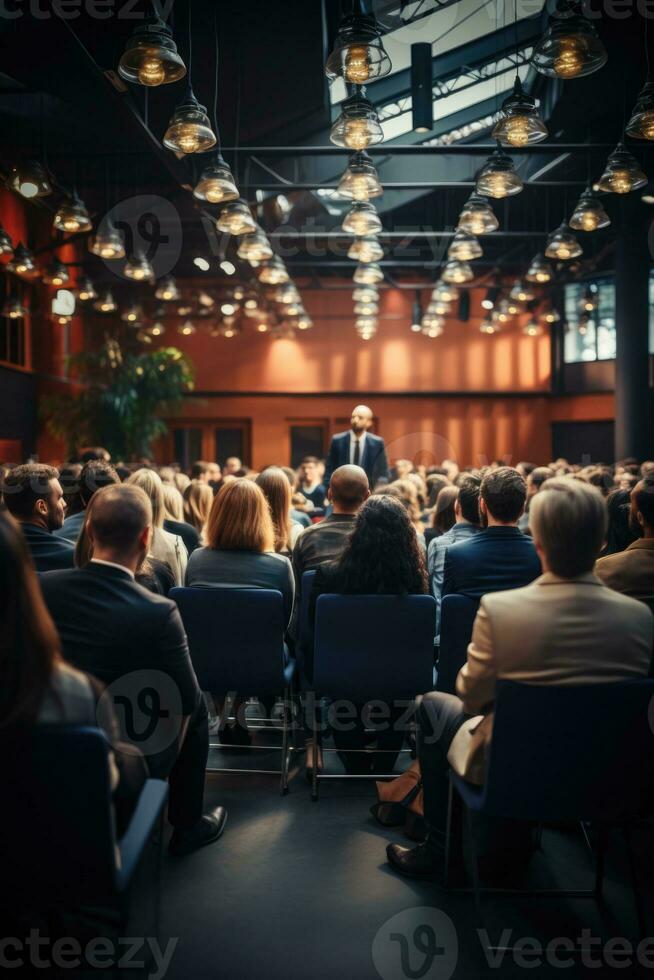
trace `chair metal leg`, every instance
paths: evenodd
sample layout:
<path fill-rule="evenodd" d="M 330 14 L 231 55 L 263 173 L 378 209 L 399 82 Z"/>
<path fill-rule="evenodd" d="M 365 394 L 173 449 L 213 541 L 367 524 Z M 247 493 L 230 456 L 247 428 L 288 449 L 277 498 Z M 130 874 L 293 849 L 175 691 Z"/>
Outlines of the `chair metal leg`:
<path fill-rule="evenodd" d="M 281 772 L 280 789 L 281 795 L 285 795 L 289 792 L 288 779 L 290 761 L 289 750 L 289 732 L 288 711 L 292 704 L 290 692 L 287 688 L 284 693 L 283 718 L 282 744 L 281 755 Z"/>
<path fill-rule="evenodd" d="M 631 832 L 631 828 L 626 824 L 622 827 L 622 831 L 627 851 L 634 902 L 636 909 L 639 933 L 639 940 L 644 939 L 647 935 L 647 929 L 641 891 L 637 875 L 636 868 L 635 859 L 632 846 Z"/>
<path fill-rule="evenodd" d="M 321 724 L 319 721 L 314 727 L 313 751 L 312 784 L 311 797 L 313 802 L 317 802 L 318 798 L 318 767 L 322 752 Z M 314 721 L 315 719 L 315 705 L 314 707 Z"/>

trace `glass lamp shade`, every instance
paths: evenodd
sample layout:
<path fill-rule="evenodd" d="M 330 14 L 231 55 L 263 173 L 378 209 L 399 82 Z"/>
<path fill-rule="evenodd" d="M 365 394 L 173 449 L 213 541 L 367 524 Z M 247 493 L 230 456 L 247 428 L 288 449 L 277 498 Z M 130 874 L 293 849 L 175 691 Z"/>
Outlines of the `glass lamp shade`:
<path fill-rule="evenodd" d="M 376 317 L 372 316 L 361 316 L 356 319 L 355 324 L 357 330 L 364 330 L 370 328 L 376 328 L 378 322 Z"/>
<path fill-rule="evenodd" d="M 588 314 L 593 312 L 598 308 L 599 297 L 597 288 L 589 284 L 586 288 L 579 304 L 580 312 Z"/>
<path fill-rule="evenodd" d="M 133 303 L 122 312 L 121 318 L 124 322 L 132 324 L 141 323 L 143 320 L 143 311 L 140 305 Z"/>
<path fill-rule="evenodd" d="M 308 314 L 304 313 L 298 317 L 296 325 L 299 330 L 307 330 L 312 328 L 314 324 L 312 320 Z"/>
<path fill-rule="evenodd" d="M 350 14 L 342 20 L 335 39 L 334 46 L 326 62 L 325 72 L 330 81 L 341 76 L 346 83 L 356 85 L 365 85 L 374 80 L 388 75 L 391 70 L 391 62 L 384 48 L 380 32 L 374 17 L 362 14 Z"/>
<path fill-rule="evenodd" d="M 354 302 L 361 302 L 378 303 L 379 299 L 379 293 L 377 289 L 378 288 L 361 286 L 354 289 L 352 296 Z"/>
<path fill-rule="evenodd" d="M 510 292 L 510 299 L 518 303 L 522 303 L 531 302 L 534 298 L 534 293 L 532 289 L 524 284 L 521 280 L 516 280 Z"/>
<path fill-rule="evenodd" d="M 72 199 L 62 204 L 56 213 L 53 222 L 54 229 L 64 232 L 73 233 L 87 231 L 91 229 L 92 223 L 87 210 L 84 204 L 76 194 Z"/>
<path fill-rule="evenodd" d="M 0 225 L 0 255 L 12 255 L 14 250 L 13 243 L 11 238 L 2 225 Z"/>
<path fill-rule="evenodd" d="M 282 285 L 275 290 L 274 298 L 277 303 L 284 305 L 289 305 L 301 302 L 300 301 L 300 295 L 294 283 L 290 282 Z"/>
<path fill-rule="evenodd" d="M 460 284 L 471 281 L 474 277 L 473 270 L 467 262 L 462 262 L 455 260 L 451 260 L 446 263 L 441 273 L 443 281 L 447 283 Z"/>
<path fill-rule="evenodd" d="M 522 328 L 523 332 L 526 336 L 533 337 L 538 336 L 543 333 L 541 325 L 537 322 L 539 321 L 532 317 Z"/>
<path fill-rule="evenodd" d="M 526 280 L 531 283 L 544 284 L 550 282 L 552 278 L 552 267 L 542 254 L 538 254 L 532 260 L 525 276 Z"/>
<path fill-rule="evenodd" d="M 260 267 L 257 274 L 260 282 L 266 285 L 280 285 L 288 282 L 290 277 L 282 259 L 277 256 L 273 256 L 271 260 Z"/>
<path fill-rule="evenodd" d="M 436 285 L 432 293 L 432 300 L 449 303 L 454 302 L 459 298 L 459 290 L 454 284 L 441 280 Z"/>
<path fill-rule="evenodd" d="M 603 174 L 596 185 L 599 190 L 610 193 L 625 194 L 643 187 L 647 184 L 648 179 L 646 175 L 640 168 L 636 159 L 626 148 L 623 143 L 619 143 L 614 151 L 610 154 Z"/>
<path fill-rule="evenodd" d="M 502 298 L 498 304 L 495 311 L 495 318 L 498 323 L 507 323 L 513 314 L 510 312 L 510 304 L 508 299 Z"/>
<path fill-rule="evenodd" d="M 484 334 L 492 335 L 498 332 L 498 326 L 496 322 L 490 315 L 486 315 L 482 321 L 480 325 L 480 332 Z"/>
<path fill-rule="evenodd" d="M 376 334 L 377 330 L 377 324 L 368 327 L 362 328 L 358 328 L 357 332 L 361 340 L 366 341 L 373 339 Z"/>
<path fill-rule="evenodd" d="M 217 226 L 218 230 L 224 233 L 238 236 L 255 232 L 257 228 L 257 224 L 253 217 L 247 204 L 243 199 L 240 198 L 235 201 L 227 203 L 221 210 L 217 222 Z"/>
<path fill-rule="evenodd" d="M 448 249 L 448 258 L 465 262 L 481 257 L 483 253 L 482 247 L 475 236 L 463 231 L 459 230 L 455 234 Z"/>
<path fill-rule="evenodd" d="M 149 334 L 153 337 L 162 337 L 165 333 L 165 327 L 160 321 L 156 321 L 148 330 Z"/>
<path fill-rule="evenodd" d="M 231 170 L 220 154 L 217 154 L 214 160 L 207 166 L 203 170 L 193 192 L 196 198 L 212 204 L 217 204 L 238 199 L 239 195 Z"/>
<path fill-rule="evenodd" d="M 476 191 L 478 195 L 499 199 L 519 193 L 523 188 L 523 181 L 516 171 L 511 158 L 499 148 L 494 151 L 478 174 L 476 184 Z"/>
<path fill-rule="evenodd" d="M 548 29 L 532 51 L 531 63 L 538 72 L 549 77 L 557 77 L 563 79 L 571 79 L 584 76 L 595 72 L 605 64 L 608 56 L 604 47 L 591 23 L 582 16 L 555 16 L 550 19 Z"/>
<path fill-rule="evenodd" d="M 157 18 L 138 26 L 130 38 L 118 66 L 118 74 L 128 82 L 153 87 L 177 81 L 186 75 L 186 68 L 178 52 L 169 27 L 161 19 Z"/>
<path fill-rule="evenodd" d="M 154 272 L 150 262 L 142 252 L 135 252 L 126 263 L 123 271 L 126 277 L 135 281 L 144 281 L 154 279 Z"/>
<path fill-rule="evenodd" d="M 382 231 L 382 224 L 374 206 L 367 202 L 356 202 L 351 209 L 346 215 L 342 224 L 342 228 L 344 232 L 360 237 L 375 235 Z"/>
<path fill-rule="evenodd" d="M 13 257 L 6 266 L 7 270 L 24 279 L 34 279 L 38 277 L 39 273 L 32 254 L 30 250 L 19 242 L 14 251 Z"/>
<path fill-rule="evenodd" d="M 358 316 L 377 316 L 379 312 L 379 307 L 378 303 L 372 302 L 359 302 L 354 304 L 354 313 Z"/>
<path fill-rule="evenodd" d="M 14 296 L 10 296 L 5 302 L 2 308 L 2 316 L 9 319 L 21 319 L 25 317 L 27 313 L 27 311 L 18 297 Z"/>
<path fill-rule="evenodd" d="M 59 287 L 68 284 L 70 277 L 67 267 L 61 262 L 57 260 L 50 265 L 45 271 L 43 277 L 43 283 Z"/>
<path fill-rule="evenodd" d="M 91 279 L 87 276 L 80 278 L 78 283 L 77 294 L 78 299 L 82 302 L 88 302 L 97 298 L 97 293 Z"/>
<path fill-rule="evenodd" d="M 583 250 L 575 236 L 569 231 L 566 223 L 564 221 L 554 233 L 549 236 L 545 252 L 545 256 L 561 261 L 565 261 L 582 256 Z"/>
<path fill-rule="evenodd" d="M 94 302 L 94 309 L 99 312 L 104 313 L 114 313 L 118 308 L 111 291 L 107 290 Z"/>
<path fill-rule="evenodd" d="M 177 332 L 182 336 L 186 337 L 191 336 L 197 332 L 197 329 L 191 320 L 187 320 L 182 324 L 177 327 Z"/>
<path fill-rule="evenodd" d="M 216 144 L 216 137 L 212 129 L 206 112 L 206 108 L 198 103 L 192 92 L 189 92 L 186 99 L 176 107 L 163 139 L 163 145 L 169 149 L 184 154 L 205 152 Z"/>
<path fill-rule="evenodd" d="M 378 115 L 372 103 L 362 95 L 356 94 L 343 101 L 341 113 L 331 128 L 330 139 L 334 144 L 357 151 L 362 151 L 372 145 L 382 143 L 384 138 Z"/>
<path fill-rule="evenodd" d="M 168 276 L 158 283 L 154 294 L 157 299 L 167 302 L 180 300 L 180 293 L 174 278 L 172 276 Z"/>
<path fill-rule="evenodd" d="M 581 196 L 570 219 L 569 223 L 570 227 L 576 230 L 591 232 L 601 228 L 607 227 L 610 223 L 610 219 L 599 200 L 594 196 L 590 190 L 585 190 Z"/>
<path fill-rule="evenodd" d="M 654 82 L 648 80 L 641 91 L 625 131 L 630 137 L 645 140 L 654 140 Z"/>
<path fill-rule="evenodd" d="M 106 220 L 96 232 L 95 236 L 89 241 L 89 248 L 92 253 L 106 260 L 119 259 L 124 258 L 125 254 L 125 248 L 123 235 L 113 224 L 110 220 Z"/>
<path fill-rule="evenodd" d="M 338 185 L 337 192 L 340 197 L 360 202 L 364 202 L 382 195 L 383 191 L 377 172 L 368 155 L 363 152 L 359 152 L 353 156 Z"/>
<path fill-rule="evenodd" d="M 523 311 L 524 304 L 513 298 L 509 297 L 506 301 L 506 311 L 510 316 L 514 316 Z"/>
<path fill-rule="evenodd" d="M 451 305 L 450 303 L 438 300 L 431 300 L 426 311 L 429 315 L 443 316 L 448 315 L 451 311 Z"/>
<path fill-rule="evenodd" d="M 384 254 L 384 250 L 378 241 L 373 235 L 369 237 L 357 238 L 351 244 L 347 254 L 349 258 L 363 263 L 376 262 L 382 259 Z"/>
<path fill-rule="evenodd" d="M 267 237 L 261 228 L 257 227 L 254 232 L 243 236 L 236 251 L 239 258 L 250 262 L 252 261 L 261 262 L 269 260 L 273 257 L 273 251 Z"/>
<path fill-rule="evenodd" d="M 442 335 L 444 328 L 444 322 L 443 317 L 427 315 L 423 317 L 421 324 L 421 333 L 432 340 Z"/>
<path fill-rule="evenodd" d="M 26 161 L 26 163 L 13 167 L 7 180 L 7 187 L 27 199 L 39 198 L 49 195 L 52 191 L 51 183 L 45 168 L 39 163 L 35 161 Z"/>
<path fill-rule="evenodd" d="M 502 103 L 501 115 L 491 133 L 492 138 L 504 145 L 520 147 L 535 144 L 546 138 L 548 134 L 547 128 L 537 113 L 535 99 L 524 92 L 520 79 L 516 77 L 513 93 Z"/>
<path fill-rule="evenodd" d="M 499 222 L 487 200 L 477 194 L 472 194 L 460 214 L 457 229 L 473 235 L 480 235 L 492 232 L 499 228 Z"/>
<path fill-rule="evenodd" d="M 383 280 L 384 276 L 382 269 L 377 263 L 369 263 L 365 264 L 359 264 L 354 272 L 353 281 L 359 285 L 373 285 Z"/>
<path fill-rule="evenodd" d="M 552 324 L 560 321 L 560 315 L 555 308 L 551 308 L 544 314 L 543 318 L 548 324 Z"/>

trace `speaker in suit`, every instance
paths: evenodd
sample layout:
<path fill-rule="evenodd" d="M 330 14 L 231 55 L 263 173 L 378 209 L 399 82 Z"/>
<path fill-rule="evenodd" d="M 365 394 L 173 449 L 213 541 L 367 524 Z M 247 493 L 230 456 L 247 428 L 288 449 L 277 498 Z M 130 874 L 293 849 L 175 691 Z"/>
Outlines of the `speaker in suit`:
<path fill-rule="evenodd" d="M 380 478 L 388 478 L 389 467 L 383 438 L 366 431 L 363 437 L 363 445 L 359 444 L 359 456 L 357 460 L 352 430 L 333 435 L 325 468 L 325 482 L 328 486 L 333 471 L 343 465 L 354 463 L 364 469 L 372 489 Z"/>

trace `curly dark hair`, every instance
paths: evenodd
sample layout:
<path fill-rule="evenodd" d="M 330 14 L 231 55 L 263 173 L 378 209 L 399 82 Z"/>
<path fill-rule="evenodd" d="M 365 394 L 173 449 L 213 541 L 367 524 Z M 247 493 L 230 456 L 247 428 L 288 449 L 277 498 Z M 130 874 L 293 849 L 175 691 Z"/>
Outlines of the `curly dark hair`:
<path fill-rule="evenodd" d="M 358 513 L 353 531 L 338 564 L 339 579 L 344 594 L 426 594 L 428 590 L 428 579 L 423 552 L 409 515 L 401 501 L 390 495 L 380 494 L 369 497 Z"/>

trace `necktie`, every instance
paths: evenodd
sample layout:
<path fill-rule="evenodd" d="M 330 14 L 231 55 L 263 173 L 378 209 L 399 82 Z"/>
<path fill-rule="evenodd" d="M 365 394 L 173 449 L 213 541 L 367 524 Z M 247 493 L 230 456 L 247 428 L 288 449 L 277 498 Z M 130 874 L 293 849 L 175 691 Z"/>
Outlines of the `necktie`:
<path fill-rule="evenodd" d="M 354 444 L 353 463 L 355 465 L 360 465 L 360 441 L 357 439 Z"/>

